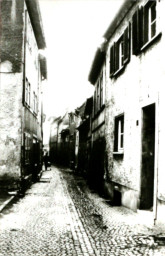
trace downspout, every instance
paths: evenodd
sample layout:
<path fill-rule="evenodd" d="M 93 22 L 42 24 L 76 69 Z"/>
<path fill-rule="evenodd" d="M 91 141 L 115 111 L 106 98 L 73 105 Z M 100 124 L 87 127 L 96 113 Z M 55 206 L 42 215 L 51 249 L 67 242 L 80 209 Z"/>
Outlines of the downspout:
<path fill-rule="evenodd" d="M 24 23 L 25 24 L 24 27 L 24 34 L 23 51 L 23 80 L 22 97 L 22 112 L 21 129 L 21 135 L 22 133 L 21 140 L 21 180 L 22 182 L 23 172 L 23 168 L 24 152 L 24 102 L 25 98 L 24 100 L 25 94 L 25 81 L 26 77 L 25 73 L 26 67 L 26 44 L 27 28 L 27 10 L 25 10 Z"/>
<path fill-rule="evenodd" d="M 154 225 L 156 224 L 157 216 L 157 212 L 158 198 L 157 200 L 158 194 L 158 172 L 159 156 L 159 93 L 158 91 L 158 96 L 156 108 L 156 120 L 155 118 L 156 122 L 156 126 L 155 139 L 155 169 L 154 186 L 154 205 L 153 209 L 154 219 Z"/>

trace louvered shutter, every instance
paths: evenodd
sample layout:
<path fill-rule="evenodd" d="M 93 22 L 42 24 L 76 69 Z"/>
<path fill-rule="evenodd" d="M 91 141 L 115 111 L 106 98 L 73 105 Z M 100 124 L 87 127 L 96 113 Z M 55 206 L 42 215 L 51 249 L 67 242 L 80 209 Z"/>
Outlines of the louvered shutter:
<path fill-rule="evenodd" d="M 118 43 L 114 43 L 114 72 L 116 72 L 119 68 L 119 43 L 117 42 Z"/>
<path fill-rule="evenodd" d="M 115 45 L 113 44 L 110 49 L 110 77 L 113 76 L 113 75 L 115 71 L 115 55 L 114 48 L 115 50 Z"/>
<path fill-rule="evenodd" d="M 125 28 L 124 35 L 124 58 L 123 63 L 124 65 L 128 63 L 130 60 L 130 23 L 126 29 Z"/>
<path fill-rule="evenodd" d="M 149 26 L 148 22 L 149 16 L 148 18 L 149 12 L 149 6 L 150 2 L 149 2 L 145 5 L 143 13 L 143 28 L 144 26 L 143 35 L 143 44 L 146 44 L 148 41 L 148 31 L 149 33 L 148 29 L 148 25 Z"/>
<path fill-rule="evenodd" d="M 141 8 L 137 10 L 134 14 L 132 20 L 132 52 L 135 56 L 136 55 L 139 53 L 140 49 L 143 44 L 143 8 Z"/>

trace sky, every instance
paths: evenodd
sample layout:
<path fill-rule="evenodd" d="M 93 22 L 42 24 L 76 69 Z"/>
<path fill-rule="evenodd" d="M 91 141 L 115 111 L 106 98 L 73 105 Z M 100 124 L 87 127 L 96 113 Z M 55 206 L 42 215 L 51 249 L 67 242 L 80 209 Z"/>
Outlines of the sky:
<path fill-rule="evenodd" d="M 48 71 L 48 78 L 47 82 L 44 86 L 44 111 L 47 117 L 54 116 L 61 116 L 67 111 L 65 110 L 71 111 L 80 106 L 89 97 L 93 94 L 94 87 L 88 81 L 88 77 L 94 56 L 98 46 L 101 44 L 103 35 L 119 8 L 123 2 L 123 0 L 39 0 L 47 47 L 44 53 L 47 59 Z"/>

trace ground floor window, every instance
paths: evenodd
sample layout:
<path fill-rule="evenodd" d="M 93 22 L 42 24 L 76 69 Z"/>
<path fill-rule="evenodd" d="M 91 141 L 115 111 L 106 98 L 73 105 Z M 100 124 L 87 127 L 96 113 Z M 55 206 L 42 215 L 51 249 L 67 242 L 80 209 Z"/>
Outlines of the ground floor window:
<path fill-rule="evenodd" d="M 30 163 L 30 150 L 31 138 L 30 134 L 26 133 L 24 133 L 24 146 L 25 152 L 24 150 L 25 154 L 24 157 L 25 161 L 25 165 L 29 165 Z"/>
<path fill-rule="evenodd" d="M 115 116 L 115 121 L 114 136 L 114 151 L 117 152 L 122 153 L 124 149 L 124 114 L 121 115 L 116 117 Z"/>

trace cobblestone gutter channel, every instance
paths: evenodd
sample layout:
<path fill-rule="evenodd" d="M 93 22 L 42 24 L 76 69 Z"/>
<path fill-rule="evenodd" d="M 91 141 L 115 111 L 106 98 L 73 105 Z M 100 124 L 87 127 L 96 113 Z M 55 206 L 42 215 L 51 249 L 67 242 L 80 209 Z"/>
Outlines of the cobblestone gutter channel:
<path fill-rule="evenodd" d="M 106 222 L 106 216 L 104 218 L 102 209 L 91 200 L 88 195 L 89 191 L 85 191 L 81 186 L 81 178 L 78 177 L 76 178 L 71 175 L 65 173 L 64 175 L 67 182 L 67 190 L 68 190 L 78 214 L 89 238 L 90 242 L 95 254 L 94 255 L 132 255 L 132 256 L 137 255 L 165 255 L 165 241 L 164 237 L 160 238 L 150 234 L 151 232 L 146 229 L 143 235 L 142 231 L 145 227 L 139 230 L 137 223 L 133 225 L 122 222 L 122 218 L 123 210 L 117 215 L 115 210 L 111 206 L 107 206 L 112 210 L 109 223 Z M 129 212 L 129 210 L 125 209 L 126 216 Z"/>

